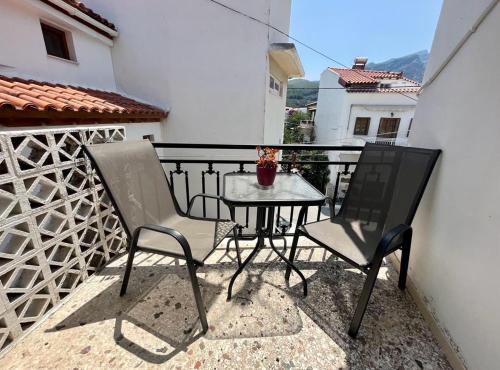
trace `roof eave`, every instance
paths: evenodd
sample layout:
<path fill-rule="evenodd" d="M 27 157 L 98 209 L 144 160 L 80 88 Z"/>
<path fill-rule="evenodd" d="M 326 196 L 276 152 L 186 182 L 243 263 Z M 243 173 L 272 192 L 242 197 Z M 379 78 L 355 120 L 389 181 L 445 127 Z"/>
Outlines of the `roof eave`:
<path fill-rule="evenodd" d="M 84 24 L 88 26 L 94 27 L 111 38 L 114 38 L 118 36 L 118 31 L 89 16 L 80 10 L 62 0 L 42 0 L 44 3 L 57 9 L 61 9 L 68 13 L 69 15 L 78 19 Z"/>
<path fill-rule="evenodd" d="M 278 64 L 280 68 L 284 71 L 288 78 L 304 77 L 305 73 L 299 56 L 296 48 L 293 43 L 272 43 L 269 48 L 269 54 L 272 59 Z"/>

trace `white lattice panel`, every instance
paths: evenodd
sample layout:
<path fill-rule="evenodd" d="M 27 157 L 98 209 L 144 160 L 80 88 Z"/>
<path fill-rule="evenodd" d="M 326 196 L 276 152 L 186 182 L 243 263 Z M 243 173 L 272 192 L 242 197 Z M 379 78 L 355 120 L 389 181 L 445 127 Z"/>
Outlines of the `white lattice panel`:
<path fill-rule="evenodd" d="M 82 144 L 125 140 L 125 131 L 123 127 L 102 127 L 90 128 L 55 129 L 7 132 L 0 133 L 0 352 L 19 338 L 63 299 L 70 294 L 87 278 L 105 265 L 111 258 L 125 249 L 127 242 L 118 218 L 114 215 L 112 205 L 99 179 L 91 167 L 81 148 Z"/>

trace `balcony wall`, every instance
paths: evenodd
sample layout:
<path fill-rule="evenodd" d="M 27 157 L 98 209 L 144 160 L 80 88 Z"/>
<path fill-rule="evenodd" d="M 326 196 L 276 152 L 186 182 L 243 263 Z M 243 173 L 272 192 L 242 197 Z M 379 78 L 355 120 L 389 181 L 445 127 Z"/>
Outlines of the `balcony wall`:
<path fill-rule="evenodd" d="M 0 351 L 5 349 L 29 330 L 99 268 L 125 247 L 124 233 L 101 183 L 91 168 L 80 147 L 81 144 L 125 140 L 125 128 L 117 126 L 5 132 L 0 133 L 0 334 Z"/>

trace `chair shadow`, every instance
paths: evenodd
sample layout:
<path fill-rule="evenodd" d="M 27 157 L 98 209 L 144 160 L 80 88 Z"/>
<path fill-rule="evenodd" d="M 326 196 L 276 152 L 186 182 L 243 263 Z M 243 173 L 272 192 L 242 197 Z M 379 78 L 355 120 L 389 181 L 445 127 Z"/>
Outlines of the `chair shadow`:
<path fill-rule="evenodd" d="M 143 265 L 148 258 L 147 254 L 138 254 L 131 275 L 127 292 L 123 297 L 119 296 L 121 279 L 116 280 L 46 332 L 54 332 L 114 319 L 113 339 L 117 345 L 145 361 L 156 364 L 165 363 L 202 337 L 207 340 L 221 340 L 294 335 L 302 331 L 302 322 L 297 308 L 292 298 L 288 304 L 287 320 L 276 329 L 269 320 L 275 317 L 281 317 L 282 306 L 271 305 L 267 299 L 269 293 L 282 296 L 284 292 L 282 285 L 274 287 L 271 280 L 263 278 L 264 272 L 273 272 L 277 269 L 284 272 L 283 265 L 268 257 L 262 262 L 252 263 L 250 269 L 238 277 L 239 282 L 233 291 L 233 300 L 226 302 L 227 286 L 232 275 L 236 270 L 236 262 L 231 253 L 225 259 L 235 262 L 222 262 L 220 257 L 215 264 L 207 264 L 198 270 L 199 275 L 205 274 L 205 278 L 198 277 L 210 328 L 207 334 L 202 334 L 190 281 L 184 264 L 176 260 L 171 261 L 160 258 L 154 260 L 150 266 Z M 99 280 L 96 284 L 120 277 L 124 271 L 124 263 L 105 267 L 96 276 Z M 133 337 L 140 331 L 153 336 L 162 343 L 159 348 L 147 348 L 143 339 L 137 340 Z M 265 323 L 260 325 L 255 325 L 258 318 Z"/>
<path fill-rule="evenodd" d="M 373 363 L 381 362 L 377 366 L 383 363 L 386 368 L 406 367 L 409 363 L 416 367 L 415 357 L 421 364 L 429 360 L 437 349 L 433 342 L 432 335 L 415 304 L 408 295 L 397 287 L 398 273 L 387 264 L 382 266 L 382 277 L 380 273 L 374 289 L 357 338 L 353 339 L 347 333 L 359 297 L 366 277 L 347 263 L 332 256 L 308 279 L 309 293 L 306 299 L 297 299 L 297 306 L 310 318 L 346 353 L 346 368 L 357 368 L 360 364 L 360 359 L 372 359 Z M 298 295 L 302 292 L 301 284 L 290 287 Z M 419 342 L 416 352 L 414 345 Z"/>
<path fill-rule="evenodd" d="M 119 297 L 121 280 L 115 282 L 83 305 L 52 328 L 46 331 L 51 332 L 69 329 L 80 326 L 115 319 L 113 337 L 116 344 L 131 353 L 148 362 L 159 364 L 166 362 L 180 352 L 186 350 L 188 346 L 203 336 L 189 278 L 184 266 L 135 266 L 131 276 L 126 296 Z M 166 346 L 154 351 L 144 347 L 136 341 L 127 337 L 124 327 L 136 332 L 145 331 L 171 347 L 170 352 Z M 209 310 L 222 287 L 208 283 L 198 277 L 206 310 Z M 107 267 L 99 273 L 106 280 L 112 275 L 121 275 L 123 268 L 119 267 Z"/>

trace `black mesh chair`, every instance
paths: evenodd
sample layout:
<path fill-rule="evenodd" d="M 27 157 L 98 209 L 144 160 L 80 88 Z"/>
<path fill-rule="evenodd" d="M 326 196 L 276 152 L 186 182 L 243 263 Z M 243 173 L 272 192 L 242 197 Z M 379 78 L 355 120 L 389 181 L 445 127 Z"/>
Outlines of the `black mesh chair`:
<path fill-rule="evenodd" d="M 348 332 L 351 337 L 356 337 L 384 257 L 398 250 L 402 250 L 399 280 L 399 289 L 405 289 L 412 234 L 411 223 L 441 150 L 432 150 L 416 148 L 374 144 L 367 144 L 362 152 L 353 175 L 344 201 L 338 214 L 334 215 L 334 205 L 330 203 L 331 219 L 306 224 L 297 228 L 290 253 L 290 260 L 294 259 L 299 236 L 307 237 L 322 247 L 366 273 L 367 277 Z M 303 221 L 304 211 L 299 214 L 299 225 Z M 291 270 L 287 267 L 286 277 L 288 281 Z"/>
<path fill-rule="evenodd" d="M 192 217 L 190 213 L 196 197 L 219 198 L 213 195 L 199 194 L 191 199 L 187 213 L 182 212 L 177 203 L 155 150 L 150 142 L 146 141 L 131 141 L 83 146 L 83 149 L 93 164 L 129 238 L 129 254 L 120 294 L 125 295 L 135 254 L 139 250 L 165 255 L 186 260 L 186 262 L 203 331 L 207 332 L 208 328 L 205 310 L 195 270 L 200 267 L 221 241 L 232 231 L 235 239 L 238 263 L 242 263 L 236 236 L 236 223 L 226 220 Z"/>

